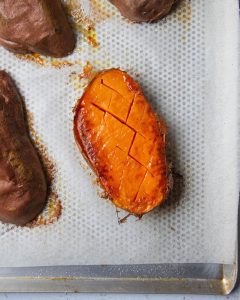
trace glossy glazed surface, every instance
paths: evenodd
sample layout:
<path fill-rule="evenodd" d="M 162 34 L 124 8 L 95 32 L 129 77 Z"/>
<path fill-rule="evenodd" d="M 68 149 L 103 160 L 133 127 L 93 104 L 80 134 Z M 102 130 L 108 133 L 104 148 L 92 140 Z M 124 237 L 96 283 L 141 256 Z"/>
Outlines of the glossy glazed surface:
<path fill-rule="evenodd" d="M 163 202 L 168 191 L 168 169 L 165 154 L 165 140 L 166 128 L 163 121 L 159 121 L 143 94 L 140 87 L 127 73 L 117 69 L 111 69 L 100 73 L 93 80 L 76 106 L 74 125 L 74 132 L 76 140 L 82 152 L 88 160 L 99 178 L 101 184 L 115 205 L 137 215 L 141 215 L 151 210 Z"/>

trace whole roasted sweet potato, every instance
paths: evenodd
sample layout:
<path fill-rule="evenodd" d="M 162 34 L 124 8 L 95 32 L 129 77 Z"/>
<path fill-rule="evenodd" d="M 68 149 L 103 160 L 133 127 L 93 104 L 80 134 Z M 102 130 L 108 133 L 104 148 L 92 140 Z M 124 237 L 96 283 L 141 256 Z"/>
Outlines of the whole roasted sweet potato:
<path fill-rule="evenodd" d="M 73 51 L 75 44 L 75 38 L 64 11 L 60 0 L 0 0 L 0 44 L 9 50 L 18 53 L 23 53 L 35 52 L 54 57 L 65 57 Z"/>
<path fill-rule="evenodd" d="M 173 6 L 178 0 L 110 0 L 110 2 L 114 4 L 119 10 L 123 16 L 132 21 L 137 22 L 152 22 L 157 20 L 165 16 L 169 13 Z"/>
<path fill-rule="evenodd" d="M 22 104 L 22 100 L 16 89 L 10 77 L 4 71 L 0 71 L 0 220 L 4 222 L 17 224 L 18 225 L 23 225 L 35 218 L 37 214 L 41 212 L 46 202 L 46 195 L 47 191 L 46 182 L 42 167 L 36 151 L 31 142 L 27 131 Z"/>
<path fill-rule="evenodd" d="M 74 128 L 75 139 L 83 154 L 87 159 L 99 178 L 101 184 L 109 197 L 115 205 L 136 215 L 141 215 L 148 212 L 163 202 L 168 192 L 169 186 L 168 169 L 165 152 L 165 140 L 166 130 L 165 123 L 157 118 L 145 97 L 140 87 L 127 73 L 117 69 L 111 69 L 100 73 L 94 78 L 77 104 L 75 109 Z"/>

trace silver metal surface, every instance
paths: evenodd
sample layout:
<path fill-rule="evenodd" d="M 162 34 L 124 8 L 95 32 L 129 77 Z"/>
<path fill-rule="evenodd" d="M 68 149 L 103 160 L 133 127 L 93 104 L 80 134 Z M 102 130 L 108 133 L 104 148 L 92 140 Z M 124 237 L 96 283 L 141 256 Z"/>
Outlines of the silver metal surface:
<path fill-rule="evenodd" d="M 108 292 L 131 293 L 178 293 L 201 294 L 229 294 L 234 288 L 237 278 L 237 265 L 205 264 L 160 264 L 158 265 L 130 265 L 108 266 L 72 266 L 20 268 L 0 268 L 0 291 L 3 292 Z"/>

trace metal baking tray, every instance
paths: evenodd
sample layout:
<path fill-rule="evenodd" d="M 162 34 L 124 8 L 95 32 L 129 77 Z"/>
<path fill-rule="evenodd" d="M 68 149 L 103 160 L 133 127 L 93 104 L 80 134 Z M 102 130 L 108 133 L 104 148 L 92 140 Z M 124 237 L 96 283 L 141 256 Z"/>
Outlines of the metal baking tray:
<path fill-rule="evenodd" d="M 156 264 L 134 265 L 114 265 L 84 266 L 61 266 L 43 267 L 11 268 L 0 268 L 0 292 L 66 292 L 83 293 L 87 292 L 112 293 L 137 293 L 174 294 L 198 294 L 221 295 L 229 295 L 239 284 L 239 250 L 240 248 L 237 242 L 235 260 L 234 264 L 207 264 L 203 263 L 193 264 Z M 238 229 L 238 235 L 237 240 L 238 242 L 240 233 Z"/>
<path fill-rule="evenodd" d="M 238 283 L 238 270 L 239 264 L 238 259 L 239 255 L 238 236 L 236 246 L 236 254 L 234 264 L 207 264 L 203 263 L 193 264 L 166 264 L 112 265 L 103 265 L 93 266 L 89 265 L 83 266 L 65 266 L 10 268 L 0 268 L 0 292 L 106 292 L 129 293 L 173 293 L 196 294 L 217 294 L 226 295 L 232 292 L 235 287 Z"/>
<path fill-rule="evenodd" d="M 237 282 L 237 272 L 238 268 L 237 263 L 233 265 L 211 264 L 167 264 L 149 265 L 89 266 L 73 266 L 18 268 L 0 268 L 0 291 L 3 292 L 99 292 L 132 293 L 165 293 L 202 294 L 217 294 L 226 295 L 232 292 Z"/>

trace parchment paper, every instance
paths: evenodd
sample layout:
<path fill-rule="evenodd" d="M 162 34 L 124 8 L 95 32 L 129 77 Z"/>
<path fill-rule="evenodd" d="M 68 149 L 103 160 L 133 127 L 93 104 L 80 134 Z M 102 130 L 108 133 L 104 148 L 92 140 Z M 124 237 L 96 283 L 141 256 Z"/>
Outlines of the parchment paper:
<path fill-rule="evenodd" d="M 49 66 L 43 67 L 29 61 L 21 60 L 14 55 L 0 48 L 0 67 L 9 72 L 16 81 L 25 100 L 27 108 L 33 115 L 35 130 L 41 138 L 57 166 L 54 185 L 63 206 L 62 215 L 58 221 L 50 225 L 31 228 L 23 228 L 10 225 L 0 224 L 0 266 L 20 266 L 98 264 L 188 263 L 232 263 L 234 259 L 237 227 L 237 213 L 239 186 L 239 175 L 238 152 L 239 142 L 238 121 L 239 117 L 238 64 L 239 47 L 238 42 L 238 0 L 207 0 L 183 1 L 179 8 L 165 19 L 155 24 L 131 24 L 120 16 L 116 9 L 108 4 L 106 0 L 98 0 L 107 15 L 96 23 L 97 39 L 101 46 L 94 50 L 84 39 L 81 33 L 78 33 L 79 42 L 75 53 L 66 59 L 71 61 L 80 60 L 79 64 L 59 69 Z M 110 201 L 101 198 L 96 184 L 75 144 L 72 131 L 73 107 L 82 92 L 77 86 L 75 72 L 81 74 L 83 65 L 89 60 L 97 69 L 119 67 L 128 71 L 143 87 L 147 97 L 158 113 L 164 117 L 168 125 L 169 160 L 174 167 L 175 184 L 173 193 L 168 202 L 163 206 L 146 215 L 140 221 L 131 216 L 124 224 L 119 225 L 115 208 Z M 91 6 L 86 0 L 84 6 L 90 18 L 94 18 Z"/>

